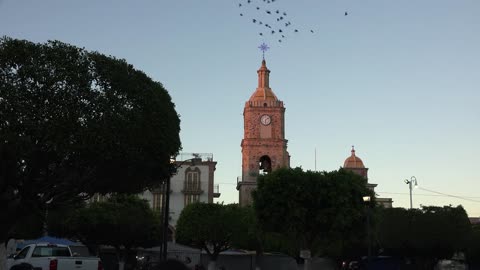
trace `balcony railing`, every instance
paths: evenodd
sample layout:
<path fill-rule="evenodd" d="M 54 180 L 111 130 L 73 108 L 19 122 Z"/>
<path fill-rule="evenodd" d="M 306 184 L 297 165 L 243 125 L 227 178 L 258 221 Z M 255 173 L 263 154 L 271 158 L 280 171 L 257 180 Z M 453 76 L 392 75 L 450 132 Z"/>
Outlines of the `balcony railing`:
<path fill-rule="evenodd" d="M 201 189 L 200 182 L 196 183 L 190 183 L 186 181 L 184 183 L 184 189 L 181 191 L 185 194 L 191 194 L 198 195 L 203 193 L 204 191 Z"/>
<path fill-rule="evenodd" d="M 176 162 L 179 162 L 191 159 L 197 159 L 203 162 L 204 161 L 213 161 L 213 153 L 181 153 L 175 158 Z"/>
<path fill-rule="evenodd" d="M 219 185 L 217 184 L 214 185 L 213 197 L 215 198 L 219 198 L 221 194 L 219 190 Z"/>

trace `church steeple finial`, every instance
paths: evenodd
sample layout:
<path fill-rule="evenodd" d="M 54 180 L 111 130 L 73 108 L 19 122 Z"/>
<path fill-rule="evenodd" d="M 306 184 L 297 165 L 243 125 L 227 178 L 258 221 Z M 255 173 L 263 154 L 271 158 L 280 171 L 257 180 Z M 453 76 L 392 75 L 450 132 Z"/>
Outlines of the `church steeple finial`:
<path fill-rule="evenodd" d="M 263 43 L 258 47 L 262 52 L 262 58 L 263 62 L 265 59 L 265 52 L 269 49 L 271 48 L 269 47 L 268 46 L 268 45 L 264 43 Z"/>
<path fill-rule="evenodd" d="M 352 145 L 351 155 L 354 156 L 355 156 L 355 152 L 354 145 Z"/>
<path fill-rule="evenodd" d="M 265 53 L 269 48 L 266 43 L 262 43 L 258 48 L 262 51 L 262 64 L 259 70 L 257 71 L 258 75 L 258 88 L 269 88 L 269 76 L 270 70 L 266 67 L 266 63 L 264 55 Z"/>

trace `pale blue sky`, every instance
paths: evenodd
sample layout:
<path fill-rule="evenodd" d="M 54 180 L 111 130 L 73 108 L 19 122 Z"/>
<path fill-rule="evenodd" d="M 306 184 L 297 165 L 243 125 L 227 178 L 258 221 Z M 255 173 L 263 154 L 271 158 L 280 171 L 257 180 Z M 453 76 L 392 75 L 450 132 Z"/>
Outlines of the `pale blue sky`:
<path fill-rule="evenodd" d="M 241 175 L 241 153 L 240 144 L 243 134 L 243 105 L 255 89 L 262 54 L 257 48 L 264 40 L 271 48 L 266 54 L 267 65 L 271 71 L 270 86 L 286 107 L 286 134 L 292 165 L 314 170 L 316 148 L 318 170 L 333 170 L 341 167 L 353 144 L 368 168 L 370 181 L 378 184 L 377 194 L 394 199 L 394 206 L 409 207 L 408 186 L 402 181 L 415 175 L 421 187 L 443 193 L 470 198 L 470 201 L 434 194 L 421 189 L 414 190 L 414 205 L 463 205 L 471 216 L 480 216 L 480 148 L 479 144 L 480 132 L 480 0 L 278 0 L 268 5 L 261 0 L 234 0 L 101 0 L 0 0 L 0 34 L 38 42 L 54 39 L 125 59 L 157 81 L 162 82 L 172 96 L 181 119 L 183 152 L 211 152 L 218 163 L 214 180 L 220 184 L 221 202 L 237 202 L 238 194 L 235 188 L 236 178 Z M 292 28 L 300 29 L 299 33 L 289 33 L 281 44 L 251 19 L 255 18 L 280 28 L 272 15 L 261 12 L 265 8 L 286 12 Z M 252 5 L 261 7 L 259 13 Z"/>

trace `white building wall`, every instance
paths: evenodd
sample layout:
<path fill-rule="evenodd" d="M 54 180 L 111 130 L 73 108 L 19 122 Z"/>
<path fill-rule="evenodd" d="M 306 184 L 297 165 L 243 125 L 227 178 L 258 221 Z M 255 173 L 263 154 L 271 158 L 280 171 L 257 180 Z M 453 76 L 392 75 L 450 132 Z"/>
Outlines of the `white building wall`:
<path fill-rule="evenodd" d="M 184 165 L 178 168 L 178 173 L 171 178 L 171 189 L 172 191 L 170 195 L 170 214 L 171 218 L 170 223 L 171 225 L 176 226 L 176 224 L 181 212 L 185 206 L 185 196 L 183 192 L 185 181 L 185 171 L 188 167 L 192 169 L 199 168 L 200 170 L 200 182 L 201 188 L 203 192 L 199 197 L 200 202 L 208 203 L 208 188 L 209 166 L 205 165 L 193 166 Z"/>
<path fill-rule="evenodd" d="M 197 167 L 200 171 L 200 184 L 202 192 L 199 196 L 199 202 L 209 203 L 209 195 L 208 193 L 210 188 L 209 185 L 210 168 L 214 168 L 208 162 L 197 165 L 191 166 L 189 164 L 185 164 L 178 168 L 176 174 L 172 176 L 170 186 L 171 184 L 171 188 L 169 210 L 171 218 L 169 224 L 175 227 L 182 210 L 185 206 L 185 195 L 182 191 L 185 185 L 185 171 L 189 168 L 194 171 Z M 153 196 L 152 192 L 147 190 L 140 195 L 140 197 L 148 201 L 149 205 L 153 208 Z"/>

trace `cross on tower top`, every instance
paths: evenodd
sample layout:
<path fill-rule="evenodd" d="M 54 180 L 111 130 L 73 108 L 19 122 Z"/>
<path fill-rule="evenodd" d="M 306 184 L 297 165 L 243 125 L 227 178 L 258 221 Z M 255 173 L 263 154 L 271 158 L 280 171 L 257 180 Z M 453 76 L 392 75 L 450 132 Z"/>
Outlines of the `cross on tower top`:
<path fill-rule="evenodd" d="M 266 43 L 262 43 L 258 48 L 262 51 L 262 57 L 263 61 L 265 59 L 264 56 L 265 52 L 270 49 Z"/>

